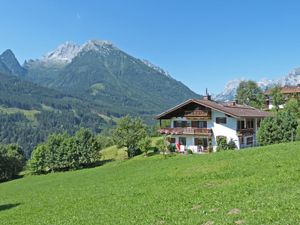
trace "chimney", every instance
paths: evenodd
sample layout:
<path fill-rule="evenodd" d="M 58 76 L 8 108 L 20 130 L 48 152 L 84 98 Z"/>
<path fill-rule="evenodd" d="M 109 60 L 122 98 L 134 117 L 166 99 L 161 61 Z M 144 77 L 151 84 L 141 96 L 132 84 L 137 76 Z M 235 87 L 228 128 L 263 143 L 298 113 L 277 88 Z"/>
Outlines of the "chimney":
<path fill-rule="evenodd" d="M 211 95 L 209 95 L 208 90 L 206 87 L 206 94 L 207 95 L 203 96 L 203 100 L 211 101 Z"/>

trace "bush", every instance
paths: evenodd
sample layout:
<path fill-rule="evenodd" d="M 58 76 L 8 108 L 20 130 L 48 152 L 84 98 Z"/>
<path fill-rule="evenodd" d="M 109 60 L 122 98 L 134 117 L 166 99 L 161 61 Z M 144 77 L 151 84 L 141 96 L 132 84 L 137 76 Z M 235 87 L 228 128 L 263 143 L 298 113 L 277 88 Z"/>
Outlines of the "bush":
<path fill-rule="evenodd" d="M 228 146 L 227 145 L 227 141 L 226 137 L 222 136 L 218 136 L 217 139 L 217 151 L 219 151 L 226 150 Z"/>
<path fill-rule="evenodd" d="M 298 125 L 297 120 L 293 114 L 288 110 L 283 110 L 283 111 L 276 113 L 273 117 L 269 117 L 263 120 L 257 134 L 258 140 L 261 145 L 265 145 L 286 142 L 293 141 L 296 139 L 297 127 Z"/>
<path fill-rule="evenodd" d="M 161 139 L 157 140 L 155 144 L 157 148 L 158 148 L 160 152 L 162 152 L 165 158 L 166 158 L 166 153 L 168 149 L 169 145 L 169 142 L 165 140 L 167 139 L 164 137 L 164 139 Z"/>
<path fill-rule="evenodd" d="M 300 141 L 300 120 L 298 123 L 296 134 L 296 141 Z"/>
<path fill-rule="evenodd" d="M 233 140 L 232 138 L 227 144 L 227 149 L 229 150 L 233 150 L 237 148 L 237 147 L 234 141 Z"/>
<path fill-rule="evenodd" d="M 172 153 L 174 153 L 176 150 L 176 146 L 174 145 L 169 144 L 168 147 L 168 151 Z"/>
<path fill-rule="evenodd" d="M 133 118 L 129 116 L 126 116 L 118 121 L 117 126 L 114 130 L 113 133 L 113 139 L 115 144 L 119 147 L 126 147 L 127 154 L 128 158 L 130 158 L 136 155 L 138 151 L 139 145 L 140 140 L 144 139 L 146 137 L 147 131 L 147 127 L 140 118 Z"/>
<path fill-rule="evenodd" d="M 232 138 L 227 144 L 227 138 L 223 136 L 218 136 L 217 139 L 217 151 L 228 150 L 232 150 L 237 148 L 236 144 L 235 143 Z"/>
<path fill-rule="evenodd" d="M 187 149 L 187 154 L 193 154 L 193 151 L 191 149 Z"/>
<path fill-rule="evenodd" d="M 143 153 L 144 151 L 145 156 L 147 156 L 149 149 L 150 151 L 151 145 L 151 139 L 148 137 L 144 137 L 146 138 L 141 139 L 138 144 L 139 148 Z"/>
<path fill-rule="evenodd" d="M 0 181 L 3 181 L 12 179 L 16 177 L 22 170 L 25 164 L 25 159 L 24 154 L 20 146 L 15 144 L 12 144 L 8 145 L 0 145 Z"/>
<path fill-rule="evenodd" d="M 33 150 L 31 158 L 28 163 L 30 171 L 37 174 L 51 172 L 69 170 L 76 169 L 93 166 L 99 163 L 101 156 L 100 151 L 101 145 L 92 133 L 89 130 L 81 128 L 75 135 L 71 137 L 66 134 L 56 134 L 49 136 L 45 143 L 43 143 L 38 146 Z"/>

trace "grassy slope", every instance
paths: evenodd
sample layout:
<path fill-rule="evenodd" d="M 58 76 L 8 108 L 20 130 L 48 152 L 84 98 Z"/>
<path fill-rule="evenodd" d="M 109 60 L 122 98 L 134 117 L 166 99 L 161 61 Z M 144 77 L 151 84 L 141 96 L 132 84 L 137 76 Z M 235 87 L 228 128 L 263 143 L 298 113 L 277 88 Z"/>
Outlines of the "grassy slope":
<path fill-rule="evenodd" d="M 149 158 L 139 157 L 126 161 L 116 161 L 97 168 L 40 176 L 33 176 L 5 183 L 0 184 L 0 218 L 1 224 L 58 224 L 167 224 L 204 224 L 212 220 L 216 224 L 232 224 L 236 223 L 251 224 L 300 224 L 300 162 L 300 142 L 289 144 L 283 144 L 248 150 L 225 152 L 215 154 L 197 155 L 179 155 L 165 159 L 158 155 Z M 227 214 L 233 209 L 241 210 L 236 214 Z"/>

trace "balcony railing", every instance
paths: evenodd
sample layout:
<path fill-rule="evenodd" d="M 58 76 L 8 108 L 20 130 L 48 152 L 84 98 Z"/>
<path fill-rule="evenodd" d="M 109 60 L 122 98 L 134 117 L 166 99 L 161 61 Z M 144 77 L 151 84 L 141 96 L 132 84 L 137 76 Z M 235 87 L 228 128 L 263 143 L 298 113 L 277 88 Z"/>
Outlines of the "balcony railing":
<path fill-rule="evenodd" d="M 238 129 L 237 131 L 238 135 L 249 135 L 247 134 L 251 135 L 255 133 L 255 132 L 254 128 L 245 128 L 241 129 Z"/>
<path fill-rule="evenodd" d="M 185 117 L 211 117 L 211 111 L 207 110 L 192 110 L 190 111 L 185 111 L 184 114 Z"/>
<path fill-rule="evenodd" d="M 184 134 L 189 135 L 212 135 L 212 129 L 204 128 L 197 128 L 189 127 L 181 128 L 183 127 L 180 127 L 176 128 L 163 128 L 159 129 L 159 133 L 164 134 L 175 134 L 180 135 Z"/>

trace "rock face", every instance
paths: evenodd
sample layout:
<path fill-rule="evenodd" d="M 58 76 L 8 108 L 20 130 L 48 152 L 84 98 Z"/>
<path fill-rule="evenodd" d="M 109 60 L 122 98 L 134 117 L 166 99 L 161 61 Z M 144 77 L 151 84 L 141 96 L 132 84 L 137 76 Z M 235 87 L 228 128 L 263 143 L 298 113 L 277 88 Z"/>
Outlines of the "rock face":
<path fill-rule="evenodd" d="M 47 62 L 68 63 L 71 62 L 74 57 L 78 54 L 80 50 L 80 46 L 70 42 L 65 42 L 67 43 L 62 44 L 52 51 L 43 56 L 42 61 Z"/>
<path fill-rule="evenodd" d="M 26 75 L 27 72 L 26 69 L 21 66 L 15 56 L 13 52 L 9 49 L 5 50 L 0 56 L 0 72 L 13 75 L 22 76 Z"/>
<path fill-rule="evenodd" d="M 109 41 L 91 40 L 80 46 L 69 42 L 59 46 L 58 48 L 45 55 L 43 58 L 35 60 L 28 60 L 23 66 L 28 70 L 27 79 L 46 87 L 54 88 L 64 93 L 90 100 L 106 108 L 115 115 L 131 114 L 152 116 L 157 113 L 190 98 L 201 98 L 195 93 L 183 84 L 175 80 L 164 70 L 148 61 L 138 59 L 128 54 L 117 47 Z"/>

